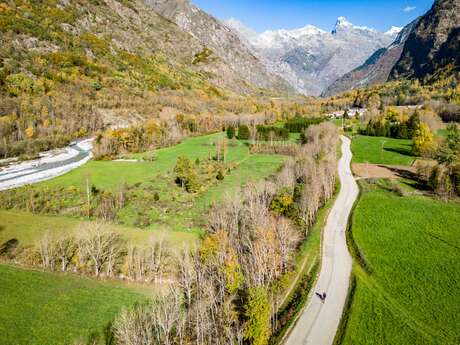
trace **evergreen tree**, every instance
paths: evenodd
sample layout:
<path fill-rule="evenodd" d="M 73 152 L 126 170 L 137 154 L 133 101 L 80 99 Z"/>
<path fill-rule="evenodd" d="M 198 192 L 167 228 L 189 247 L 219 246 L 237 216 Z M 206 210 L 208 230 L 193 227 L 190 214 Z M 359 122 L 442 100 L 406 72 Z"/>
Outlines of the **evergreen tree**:
<path fill-rule="evenodd" d="M 225 176 L 224 175 L 222 172 L 223 171 L 219 171 L 216 177 L 216 179 L 220 181 L 224 180 Z"/>
<path fill-rule="evenodd" d="M 233 139 L 235 136 L 235 128 L 233 126 L 229 126 L 227 129 L 226 134 L 227 134 L 227 138 L 229 139 Z"/>
<path fill-rule="evenodd" d="M 397 137 L 403 139 L 407 139 L 409 138 L 408 129 L 406 123 L 403 123 L 398 126 L 398 132 Z"/>
<path fill-rule="evenodd" d="M 238 139 L 241 140 L 249 140 L 250 138 L 250 131 L 248 126 L 246 125 L 240 125 L 238 129 Z"/>
<path fill-rule="evenodd" d="M 456 125 L 453 124 L 448 127 L 446 140 L 440 145 L 437 155 L 437 159 L 441 164 L 445 164 L 448 166 L 452 166 L 455 164 L 460 164 L 460 131 Z"/>

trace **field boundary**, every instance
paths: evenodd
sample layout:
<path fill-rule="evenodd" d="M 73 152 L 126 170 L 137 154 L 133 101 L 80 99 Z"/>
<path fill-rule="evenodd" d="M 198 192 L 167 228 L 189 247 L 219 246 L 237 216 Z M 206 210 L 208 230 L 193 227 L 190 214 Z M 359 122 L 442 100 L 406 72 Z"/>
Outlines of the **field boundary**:
<path fill-rule="evenodd" d="M 357 259 L 358 264 L 366 273 L 370 274 L 372 272 L 367 267 L 369 266 L 361 254 L 357 245 L 353 238 L 352 232 L 353 220 L 355 211 L 361 199 L 363 191 L 361 183 L 358 182 L 358 195 L 349 215 L 346 231 L 346 241 L 353 261 Z M 354 268 L 352 267 L 346 301 L 344 307 L 340 321 L 336 334 L 334 338 L 333 345 L 342 345 L 350 315 L 351 307 L 353 303 L 357 282 L 357 278 L 354 271 Z M 350 167 L 351 169 L 353 163 L 351 159 Z"/>
<path fill-rule="evenodd" d="M 353 271 L 351 272 L 349 287 L 347 297 L 344 308 L 341 318 L 333 343 L 333 345 L 342 345 L 345 335 L 350 315 L 351 308 L 353 304 L 356 288 L 357 282 L 357 278 Z"/>
<path fill-rule="evenodd" d="M 354 239 L 352 230 L 354 213 L 361 199 L 363 193 L 362 186 L 359 180 L 357 184 L 358 185 L 359 193 L 355 203 L 352 208 L 350 216 L 348 220 L 346 235 L 347 242 L 350 253 L 353 259 L 355 259 L 358 264 L 367 274 L 372 275 L 372 269 L 370 265 L 366 260 L 364 256 L 356 243 Z"/>

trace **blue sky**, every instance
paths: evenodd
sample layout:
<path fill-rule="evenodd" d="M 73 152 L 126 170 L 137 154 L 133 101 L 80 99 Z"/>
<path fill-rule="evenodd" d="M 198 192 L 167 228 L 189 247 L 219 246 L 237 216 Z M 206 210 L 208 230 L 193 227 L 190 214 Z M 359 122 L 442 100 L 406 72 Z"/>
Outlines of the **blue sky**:
<path fill-rule="evenodd" d="M 311 24 L 328 31 L 332 29 L 336 19 L 340 16 L 345 16 L 350 21 L 357 25 L 366 26 L 385 31 L 392 26 L 404 26 L 417 17 L 425 13 L 433 4 L 433 0 L 328 0 L 191 0 L 194 4 L 220 19 L 227 19 L 232 17 L 240 20 L 244 23 L 260 32 L 270 29 L 278 29 L 283 28 L 290 29 L 303 27 L 307 24 Z"/>

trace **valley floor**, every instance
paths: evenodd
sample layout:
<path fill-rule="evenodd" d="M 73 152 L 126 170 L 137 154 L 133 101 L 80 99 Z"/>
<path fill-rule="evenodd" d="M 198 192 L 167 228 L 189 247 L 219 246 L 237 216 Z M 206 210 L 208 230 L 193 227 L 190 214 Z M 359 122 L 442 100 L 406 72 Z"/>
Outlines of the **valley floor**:
<path fill-rule="evenodd" d="M 131 245 L 142 246 L 150 243 L 152 239 L 162 237 L 171 249 L 191 248 L 198 244 L 205 228 L 210 207 L 248 182 L 261 180 L 276 172 L 287 156 L 263 154 L 250 154 L 248 146 L 243 142 L 234 140 L 229 145 L 225 162 L 229 169 L 222 181 L 215 178 L 216 171 L 211 170 L 211 182 L 195 194 L 184 191 L 174 181 L 174 168 L 178 159 L 185 156 L 196 166 L 200 162 L 210 169 L 217 165 L 212 158 L 216 151 L 214 142 L 224 137 L 224 132 L 187 139 L 178 145 L 149 152 L 122 157 L 140 161 L 92 161 L 60 177 L 34 185 L 0 193 L 3 207 L 0 211 L 0 246 L 13 239 L 18 240 L 19 246 L 31 248 L 46 234 L 53 236 L 77 235 L 97 220 L 78 215 L 88 179 L 97 196 L 106 193 L 117 193 L 121 185 L 129 186 L 128 202 L 119 212 L 116 220 L 105 223 L 106 227 L 122 235 Z M 145 285 L 113 281 L 105 281 L 68 274 L 45 272 L 0 263 L 0 296 L 7 298 L 0 298 L 0 344 L 10 345 L 17 344 L 69 344 L 77 340 L 86 341 L 89 335 L 95 332 L 101 335 L 104 329 L 123 307 L 130 307 L 161 289 L 166 285 L 154 284 Z M 34 205 L 46 206 L 34 213 L 23 206 L 19 206 L 20 200 L 33 200 Z M 148 218 L 148 224 L 139 227 L 135 221 L 141 217 Z M 151 196 L 158 193 L 159 200 L 155 201 Z"/>

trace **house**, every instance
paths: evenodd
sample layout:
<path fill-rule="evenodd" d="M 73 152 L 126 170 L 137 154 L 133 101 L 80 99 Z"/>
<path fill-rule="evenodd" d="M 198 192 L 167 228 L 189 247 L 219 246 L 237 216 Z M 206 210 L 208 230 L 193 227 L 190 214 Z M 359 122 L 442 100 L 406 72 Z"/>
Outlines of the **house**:
<path fill-rule="evenodd" d="M 343 117 L 345 114 L 346 111 L 348 115 L 351 118 L 357 117 L 361 117 L 366 113 L 366 109 L 362 108 L 351 108 L 349 109 L 336 111 L 329 115 L 332 118 L 338 119 L 343 118 Z"/>
<path fill-rule="evenodd" d="M 345 112 L 344 110 L 341 110 L 333 112 L 330 116 L 333 118 L 337 119 L 338 118 L 342 118 Z"/>

